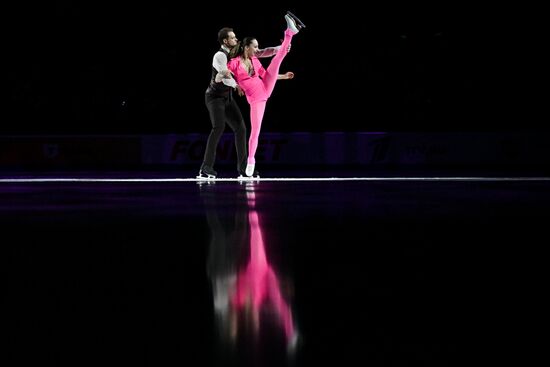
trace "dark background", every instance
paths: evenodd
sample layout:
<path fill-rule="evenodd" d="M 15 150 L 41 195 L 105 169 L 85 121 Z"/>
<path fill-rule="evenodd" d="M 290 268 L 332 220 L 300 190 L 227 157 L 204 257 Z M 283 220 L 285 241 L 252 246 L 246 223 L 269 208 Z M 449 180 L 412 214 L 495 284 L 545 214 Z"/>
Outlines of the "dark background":
<path fill-rule="evenodd" d="M 546 130 L 544 119 L 536 113 L 538 84 L 543 46 L 535 41 L 538 10 L 459 4 L 432 5 L 422 4 L 338 2 L 334 5 L 306 4 L 294 2 L 271 4 L 207 2 L 190 3 L 172 1 L 136 2 L 128 1 L 98 2 L 59 0 L 48 4 L 20 3 L 7 12 L 9 23 L 4 53 L 7 64 L 7 104 L 4 109 L 0 133 L 9 134 L 83 133 L 130 134 L 205 132 L 210 128 L 203 95 L 209 81 L 212 56 L 217 49 L 217 31 L 224 26 L 232 26 L 240 40 L 249 35 L 257 37 L 261 47 L 276 45 L 283 36 L 285 11 L 290 9 L 306 23 L 307 28 L 294 37 L 292 51 L 283 62 L 281 71 L 295 71 L 296 79 L 278 83 L 267 109 L 262 131 L 475 131 Z M 243 97 L 239 102 L 248 122 L 248 105 Z"/>
<path fill-rule="evenodd" d="M 281 71 L 294 70 L 296 80 L 279 82 L 267 107 L 263 131 L 548 131 L 544 108 L 546 33 L 535 29 L 546 24 L 539 9 L 459 3 L 435 6 L 423 4 L 337 2 L 331 6 L 291 2 L 257 7 L 255 2 L 195 3 L 176 1 L 83 1 L 19 2 L 4 7 L 2 57 L 4 74 L 0 134 L 139 134 L 208 132 L 210 125 L 203 98 L 210 77 L 212 56 L 217 49 L 216 32 L 223 26 L 233 26 L 239 38 L 256 35 L 262 47 L 276 44 L 282 36 L 285 10 L 293 10 L 308 26 L 296 36 Z M 545 182 L 431 182 L 333 183 L 257 184 L 257 211 L 266 214 L 265 235 L 272 247 L 294 281 L 299 326 L 306 340 L 296 366 L 363 358 L 368 365 L 462 366 L 480 352 L 492 360 L 516 353 L 528 360 L 536 343 L 524 353 L 516 339 L 528 344 L 534 334 L 527 327 L 540 325 L 541 292 L 541 252 L 550 192 Z M 7 286 L 3 299 L 7 320 L 3 322 L 11 365 L 29 365 L 37 361 L 60 365 L 87 365 L 108 359 L 117 362 L 181 361 L 183 365 L 210 365 L 221 356 L 215 348 L 210 280 L 206 275 L 207 247 L 210 234 L 198 185 L 144 183 L 140 184 L 25 185 L 3 183 L 0 202 L 5 241 L 0 259 Z M 234 216 L 230 204 L 250 187 L 223 183 L 211 186 L 221 199 L 213 208 Z M 114 151 L 122 158 L 137 155 L 123 144 Z M 84 158 L 75 153 L 75 166 L 82 170 Z M 107 158 L 116 155 L 97 145 Z M 240 100 L 247 121 L 247 101 Z"/>

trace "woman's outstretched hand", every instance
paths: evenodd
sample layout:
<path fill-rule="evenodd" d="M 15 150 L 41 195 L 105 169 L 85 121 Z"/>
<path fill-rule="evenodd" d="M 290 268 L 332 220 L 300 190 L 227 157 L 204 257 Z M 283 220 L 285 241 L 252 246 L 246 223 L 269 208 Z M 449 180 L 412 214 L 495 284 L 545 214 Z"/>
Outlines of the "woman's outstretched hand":
<path fill-rule="evenodd" d="M 294 73 L 292 72 L 287 72 L 284 75 L 286 80 L 287 79 L 293 79 L 294 77 Z"/>

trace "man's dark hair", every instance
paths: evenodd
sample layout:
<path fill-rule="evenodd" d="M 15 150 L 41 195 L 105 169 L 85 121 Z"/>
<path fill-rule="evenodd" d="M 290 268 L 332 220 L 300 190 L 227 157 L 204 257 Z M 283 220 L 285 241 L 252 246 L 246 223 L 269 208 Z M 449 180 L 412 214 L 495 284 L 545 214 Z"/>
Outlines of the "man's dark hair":
<path fill-rule="evenodd" d="M 228 34 L 231 32 L 233 32 L 233 29 L 228 27 L 223 27 L 225 28 L 220 29 L 218 33 L 218 41 L 221 45 L 225 44 L 223 42 L 223 40 L 228 38 Z"/>

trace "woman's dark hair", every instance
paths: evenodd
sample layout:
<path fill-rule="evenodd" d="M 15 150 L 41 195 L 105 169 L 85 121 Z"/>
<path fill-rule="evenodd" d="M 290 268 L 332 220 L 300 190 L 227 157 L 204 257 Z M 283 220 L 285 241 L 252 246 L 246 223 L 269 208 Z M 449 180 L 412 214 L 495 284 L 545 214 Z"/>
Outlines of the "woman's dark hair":
<path fill-rule="evenodd" d="M 238 43 L 231 51 L 229 57 L 232 58 L 240 56 L 244 53 L 244 50 L 245 46 L 250 46 L 250 44 L 257 38 L 253 37 L 245 37 L 242 41 L 238 42 Z"/>

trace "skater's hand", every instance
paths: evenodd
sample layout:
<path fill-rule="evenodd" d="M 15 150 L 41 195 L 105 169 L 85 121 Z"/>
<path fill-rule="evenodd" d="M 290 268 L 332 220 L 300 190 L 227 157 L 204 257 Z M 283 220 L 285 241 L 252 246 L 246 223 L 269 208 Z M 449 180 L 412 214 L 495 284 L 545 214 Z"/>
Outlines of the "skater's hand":
<path fill-rule="evenodd" d="M 292 72 L 287 72 L 283 75 L 285 75 L 285 79 L 293 79 L 294 77 L 294 73 Z"/>
<path fill-rule="evenodd" d="M 287 53 L 290 52 L 291 48 L 291 44 L 289 44 L 287 48 Z M 282 42 L 280 43 L 283 43 L 283 39 L 279 40 Z"/>
<path fill-rule="evenodd" d="M 228 69 L 228 70 L 223 71 L 222 74 L 223 74 L 223 78 L 228 79 L 232 78 L 233 76 L 233 72 Z"/>

